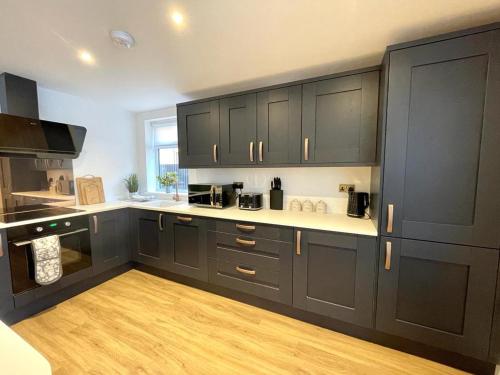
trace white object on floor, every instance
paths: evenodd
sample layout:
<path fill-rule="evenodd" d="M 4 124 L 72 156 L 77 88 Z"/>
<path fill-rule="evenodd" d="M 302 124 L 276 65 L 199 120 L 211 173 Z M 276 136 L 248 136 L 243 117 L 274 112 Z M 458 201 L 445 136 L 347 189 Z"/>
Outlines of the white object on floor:
<path fill-rule="evenodd" d="M 29 375 L 35 374 L 40 375 L 48 375 L 52 374 L 51 368 L 49 362 L 37 351 L 6 325 L 0 321 L 0 356 L 1 370 L 2 374 Z"/>

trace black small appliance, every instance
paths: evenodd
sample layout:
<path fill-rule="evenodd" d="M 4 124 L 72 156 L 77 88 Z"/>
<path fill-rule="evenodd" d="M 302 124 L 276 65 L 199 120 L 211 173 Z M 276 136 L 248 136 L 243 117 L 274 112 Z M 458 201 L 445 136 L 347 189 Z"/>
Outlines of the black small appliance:
<path fill-rule="evenodd" d="M 369 194 L 365 192 L 357 192 L 350 190 L 348 193 L 348 202 L 347 215 L 351 217 L 355 217 L 360 218 L 365 216 L 365 211 L 369 205 Z"/>
<path fill-rule="evenodd" d="M 219 209 L 235 205 L 236 197 L 234 191 L 233 184 L 219 184 L 207 183 L 205 184 L 188 184 L 188 200 L 190 204 L 201 207 L 217 208 Z"/>
<path fill-rule="evenodd" d="M 261 193 L 253 193 L 249 192 L 251 193 L 243 193 L 239 195 L 239 207 L 240 209 L 249 210 L 259 210 L 263 208 L 263 194 Z"/>

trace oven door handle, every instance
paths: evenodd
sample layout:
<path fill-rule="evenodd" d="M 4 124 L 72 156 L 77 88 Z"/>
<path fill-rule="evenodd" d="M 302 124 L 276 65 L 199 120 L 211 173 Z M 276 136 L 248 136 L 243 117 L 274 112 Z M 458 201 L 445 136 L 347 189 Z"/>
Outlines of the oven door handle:
<path fill-rule="evenodd" d="M 83 232 L 88 231 L 88 228 L 83 228 L 74 231 L 60 234 L 59 237 L 63 237 Z M 21 241 L 19 242 L 13 242 L 12 244 L 17 247 L 23 246 L 31 244 L 31 241 Z"/>

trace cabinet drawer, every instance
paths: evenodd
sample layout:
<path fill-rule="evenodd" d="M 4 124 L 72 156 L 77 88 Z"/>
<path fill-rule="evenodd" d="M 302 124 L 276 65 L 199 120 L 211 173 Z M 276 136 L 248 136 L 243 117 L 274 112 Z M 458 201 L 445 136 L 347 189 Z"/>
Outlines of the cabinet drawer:
<path fill-rule="evenodd" d="M 274 240 L 293 242 L 293 230 L 292 228 L 259 224 L 244 222 L 220 221 L 216 221 L 216 231 L 221 232 L 245 235 L 249 237 L 255 237 Z"/>
<path fill-rule="evenodd" d="M 272 257 L 279 258 L 281 252 L 285 251 L 292 252 L 292 243 L 265 239 L 244 235 L 233 234 L 220 232 L 213 232 L 209 235 L 216 238 L 212 241 L 216 246 L 210 246 L 209 255 L 210 258 L 216 258 L 216 248 L 221 247 L 240 250 L 241 252 L 264 255 Z"/>
<path fill-rule="evenodd" d="M 218 285 L 282 303 L 291 304 L 292 300 L 292 255 L 290 251 L 279 259 L 272 257 L 254 254 L 237 250 L 220 247 L 216 247 L 216 258 L 209 259 L 209 282 Z"/>

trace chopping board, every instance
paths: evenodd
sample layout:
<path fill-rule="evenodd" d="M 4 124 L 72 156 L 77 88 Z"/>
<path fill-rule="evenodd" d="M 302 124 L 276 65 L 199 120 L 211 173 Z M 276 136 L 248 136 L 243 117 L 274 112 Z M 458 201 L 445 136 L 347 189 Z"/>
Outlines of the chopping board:
<path fill-rule="evenodd" d="M 93 204 L 104 203 L 105 201 L 102 178 L 88 175 L 83 177 L 76 178 L 79 202 L 82 205 L 89 205 Z"/>

